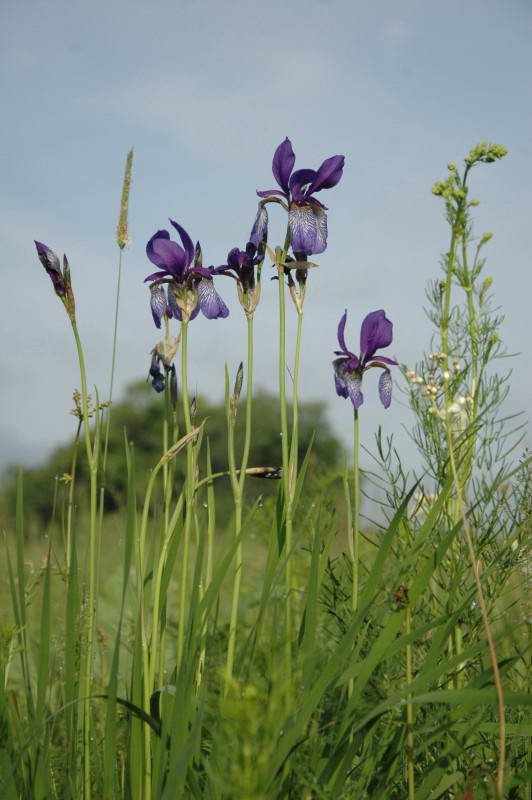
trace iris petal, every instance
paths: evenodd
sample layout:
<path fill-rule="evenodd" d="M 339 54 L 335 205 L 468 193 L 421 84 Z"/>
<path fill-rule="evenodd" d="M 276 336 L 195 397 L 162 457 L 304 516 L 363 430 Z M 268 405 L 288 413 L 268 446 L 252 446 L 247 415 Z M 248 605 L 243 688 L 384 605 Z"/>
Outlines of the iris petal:
<path fill-rule="evenodd" d="M 259 206 L 255 220 L 253 224 L 249 239 L 250 242 L 258 249 L 260 244 L 265 237 L 267 238 L 268 228 L 268 213 L 265 206 L 259 204 Z"/>
<path fill-rule="evenodd" d="M 204 316 L 209 319 L 224 318 L 229 315 L 229 310 L 222 299 L 215 290 L 213 280 L 208 278 L 204 278 L 199 282 L 198 289 L 198 304 Z"/>
<path fill-rule="evenodd" d="M 301 206 L 294 203 L 289 212 L 289 225 L 291 233 L 291 242 L 293 251 L 308 255 L 321 253 L 326 249 L 327 239 L 327 223 L 326 214 L 316 206 L 308 204 Z"/>
<path fill-rule="evenodd" d="M 293 151 L 291 141 L 286 137 L 284 141 L 278 146 L 275 152 L 272 163 L 272 172 L 278 184 L 287 195 L 289 188 L 288 182 L 295 163 L 295 155 Z"/>
<path fill-rule="evenodd" d="M 186 253 L 186 259 L 185 268 L 191 265 L 194 260 L 195 249 L 192 241 L 189 235 L 185 229 L 180 225 L 176 222 L 170 219 L 169 220 L 173 227 L 177 230 L 179 234 L 184 248 Z"/>
<path fill-rule="evenodd" d="M 161 325 L 161 321 L 167 309 L 167 305 L 166 294 L 162 286 L 156 286 L 151 288 L 150 306 L 154 322 L 157 328 L 160 329 Z"/>
<path fill-rule="evenodd" d="M 361 362 L 366 363 L 370 360 L 378 349 L 386 347 L 391 344 L 393 336 L 393 323 L 386 318 L 385 311 L 381 309 L 370 313 L 364 319 L 361 327 L 360 340 Z"/>
<path fill-rule="evenodd" d="M 346 372 L 344 378 L 348 394 L 355 408 L 358 409 L 362 404 L 364 399 L 361 390 L 361 377 L 356 374 Z"/>
<path fill-rule="evenodd" d="M 327 159 L 321 164 L 309 189 L 309 194 L 325 189 L 334 187 L 340 180 L 342 176 L 345 159 L 343 155 L 336 155 Z"/>
<path fill-rule="evenodd" d="M 380 401 L 386 410 L 391 405 L 392 392 L 392 380 L 390 371 L 386 369 L 381 374 L 378 386 Z"/>

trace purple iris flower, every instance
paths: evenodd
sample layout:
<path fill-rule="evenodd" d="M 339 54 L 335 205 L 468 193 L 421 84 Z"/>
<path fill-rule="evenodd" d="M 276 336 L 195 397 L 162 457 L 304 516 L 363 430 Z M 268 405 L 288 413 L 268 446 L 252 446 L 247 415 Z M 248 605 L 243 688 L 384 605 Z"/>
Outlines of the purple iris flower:
<path fill-rule="evenodd" d="M 389 346 L 392 342 L 393 330 L 392 322 L 386 318 L 385 312 L 381 309 L 370 313 L 363 320 L 360 333 L 360 356 L 356 355 L 346 348 L 344 334 L 347 316 L 347 311 L 343 314 L 338 327 L 338 341 L 341 349 L 334 352 L 339 357 L 333 361 L 336 392 L 340 396 L 351 399 L 356 410 L 362 405 L 364 399 L 361 390 L 362 378 L 365 371 L 372 367 L 379 367 L 383 370 L 379 380 L 379 396 L 384 407 L 388 408 L 391 402 L 392 388 L 392 381 L 390 372 L 386 365 L 397 365 L 396 361 L 376 353 L 378 349 Z"/>
<path fill-rule="evenodd" d="M 228 316 L 229 310 L 214 288 L 213 280 L 214 268 L 203 268 L 201 249 L 199 242 L 195 246 L 185 229 L 176 222 L 169 220 L 180 235 L 182 246 L 171 240 L 168 230 L 158 230 L 147 243 L 146 252 L 149 260 L 158 267 L 159 271 L 148 275 L 144 282 L 152 281 L 151 292 L 151 310 L 155 324 L 159 329 L 164 315 L 185 321 L 195 318 L 200 310 L 209 319 L 224 318 Z M 168 284 L 166 293 L 162 284 Z"/>
<path fill-rule="evenodd" d="M 345 159 L 344 155 L 335 155 L 325 160 L 317 171 L 310 169 L 293 170 L 295 163 L 295 157 L 290 139 L 286 138 L 275 150 L 272 166 L 273 174 L 281 190 L 274 189 L 256 192 L 260 197 L 285 204 L 278 197 L 285 198 L 289 214 L 289 226 L 291 234 L 291 243 L 293 251 L 305 255 L 322 253 L 327 247 L 327 226 L 326 207 L 313 195 L 319 191 L 333 187 L 341 180 Z M 261 225 L 259 208 L 256 225 Z M 267 216 L 261 220 L 263 225 L 267 225 Z"/>

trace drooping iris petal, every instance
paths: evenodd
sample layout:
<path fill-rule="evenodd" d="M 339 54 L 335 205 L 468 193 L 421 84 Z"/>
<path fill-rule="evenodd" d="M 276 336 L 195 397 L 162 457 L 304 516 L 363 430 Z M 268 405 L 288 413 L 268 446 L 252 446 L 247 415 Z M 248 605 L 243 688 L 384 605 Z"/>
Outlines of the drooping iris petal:
<path fill-rule="evenodd" d="M 255 220 L 253 224 L 249 239 L 250 242 L 258 249 L 260 244 L 264 238 L 267 238 L 268 226 L 268 213 L 265 206 L 259 204 L 259 206 Z"/>
<path fill-rule="evenodd" d="M 225 318 L 229 315 L 229 311 L 224 302 L 215 289 L 212 278 L 204 278 L 199 282 L 198 289 L 198 305 L 205 317 L 209 319 Z"/>
<path fill-rule="evenodd" d="M 295 155 L 293 151 L 291 141 L 286 137 L 284 141 L 278 146 L 275 152 L 272 163 L 272 168 L 273 174 L 278 184 L 283 190 L 286 195 L 289 191 L 289 186 L 288 182 L 295 163 Z"/>
<path fill-rule="evenodd" d="M 179 321 L 183 320 L 182 319 L 181 311 L 177 303 L 174 291 L 171 285 L 168 288 L 168 308 L 171 313 L 172 317 Z"/>
<path fill-rule="evenodd" d="M 342 176 L 345 161 L 345 157 L 341 155 L 336 155 L 325 160 L 319 168 L 309 188 L 308 193 L 310 195 L 314 192 L 334 187 L 340 180 Z"/>
<path fill-rule="evenodd" d="M 291 233 L 291 244 L 294 252 L 300 252 L 306 255 L 318 254 L 324 251 L 327 245 L 327 218 L 325 212 L 315 204 L 309 204 L 301 205 L 293 204 L 289 212 L 289 225 Z"/>
<path fill-rule="evenodd" d="M 389 346 L 392 341 L 393 335 L 393 325 L 386 317 L 384 310 L 381 309 L 370 313 L 364 319 L 361 327 L 360 340 L 360 359 L 363 364 L 367 363 L 378 349 Z"/>
<path fill-rule="evenodd" d="M 188 267 L 193 262 L 195 253 L 195 249 L 192 241 L 189 235 L 185 229 L 180 225 L 176 222 L 170 219 L 169 220 L 173 227 L 177 230 L 179 234 L 184 248 L 187 256 L 185 266 Z"/>
<path fill-rule="evenodd" d="M 165 385 L 165 380 L 164 376 L 160 370 L 156 375 L 152 376 L 152 386 L 156 392 L 160 393 L 164 391 Z"/>
<path fill-rule="evenodd" d="M 380 375 L 378 387 L 380 400 L 386 410 L 391 405 L 392 390 L 392 380 L 390 371 L 386 369 Z"/>
<path fill-rule="evenodd" d="M 336 359 L 333 363 L 335 386 L 337 394 L 341 397 L 348 398 L 348 393 L 346 385 L 342 374 L 343 370 L 343 367 L 345 363 L 345 359 L 341 358 L 342 359 Z"/>
<path fill-rule="evenodd" d="M 344 380 L 349 397 L 351 400 L 356 410 L 362 405 L 364 399 L 361 390 L 361 385 L 362 379 L 360 375 L 345 370 L 344 376 Z"/>
<path fill-rule="evenodd" d="M 156 327 L 160 329 L 161 325 L 161 321 L 167 309 L 167 303 L 166 294 L 162 286 L 151 287 L 151 292 L 150 305 L 153 318 Z"/>

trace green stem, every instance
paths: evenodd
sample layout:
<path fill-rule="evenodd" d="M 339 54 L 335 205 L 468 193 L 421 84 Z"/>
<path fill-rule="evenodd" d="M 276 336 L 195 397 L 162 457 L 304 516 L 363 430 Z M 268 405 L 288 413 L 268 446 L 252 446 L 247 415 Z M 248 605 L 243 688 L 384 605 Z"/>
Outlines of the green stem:
<path fill-rule="evenodd" d="M 94 645 L 96 610 L 96 588 L 97 570 L 96 557 L 98 550 L 97 501 L 97 453 L 93 452 L 90 432 L 88 396 L 85 364 L 83 351 L 76 322 L 71 320 L 77 351 L 80 369 L 83 423 L 84 437 L 90 476 L 90 517 L 89 540 L 89 581 L 88 606 L 87 639 L 84 668 L 83 735 L 84 769 L 84 800 L 90 800 L 92 795 L 90 745 L 91 739 L 91 705 L 90 701 Z"/>
<path fill-rule="evenodd" d="M 73 515 L 74 493 L 77 463 L 77 459 L 79 443 L 79 437 L 83 420 L 79 419 L 73 447 L 70 476 L 71 474 L 71 478 L 69 488 L 67 512 L 66 547 L 66 566 L 67 574 L 70 574 L 71 554 L 72 520 Z"/>
<path fill-rule="evenodd" d="M 193 443 L 189 442 L 186 447 L 187 472 L 186 477 L 186 488 L 185 497 L 186 501 L 183 552 L 181 578 L 177 649 L 178 665 L 182 662 L 185 631 L 186 605 L 191 527 L 193 515 L 194 489 L 194 464 Z M 182 321 L 181 326 L 181 369 L 183 410 L 186 434 L 191 432 L 191 420 L 187 373 L 188 333 L 188 322 Z"/>
<path fill-rule="evenodd" d="M 242 527 L 242 505 L 251 440 L 252 403 L 253 395 L 253 317 L 249 316 L 247 320 L 247 365 L 246 388 L 246 408 L 244 442 L 239 476 L 237 480 L 234 453 L 234 435 L 235 419 L 229 419 L 228 443 L 229 448 L 228 453 L 229 467 L 235 507 L 235 537 L 239 537 Z M 243 556 L 241 539 L 237 545 L 229 635 L 225 677 L 224 694 L 228 691 L 233 672 L 241 581 Z"/>
<path fill-rule="evenodd" d="M 292 615 L 291 611 L 292 597 L 292 567 L 291 562 L 292 538 L 292 515 L 290 469 L 288 442 L 288 430 L 286 396 L 286 333 L 284 267 L 279 264 L 278 269 L 279 297 L 279 388 L 281 419 L 282 459 L 284 491 L 285 521 L 285 580 L 286 602 L 285 631 L 286 641 L 285 648 L 287 677 L 290 677 L 292 669 L 292 650 L 291 646 L 292 630 Z M 290 242 L 290 230 L 287 229 L 284 246 L 281 257 L 281 262 L 285 262 Z"/>
<path fill-rule="evenodd" d="M 292 432 L 290 448 L 290 465 L 289 469 L 290 497 L 290 503 L 292 503 L 294 494 L 298 468 L 298 453 L 299 413 L 298 405 L 299 391 L 299 373 L 302 332 L 303 314 L 302 308 L 298 313 L 298 317 L 294 363 L 293 386 L 293 413 Z"/>
<path fill-rule="evenodd" d="M 359 461 L 359 414 L 358 409 L 354 408 L 354 437 L 353 460 L 353 568 L 352 599 L 352 609 L 355 613 L 358 607 L 359 577 L 360 523 L 360 484 Z"/>

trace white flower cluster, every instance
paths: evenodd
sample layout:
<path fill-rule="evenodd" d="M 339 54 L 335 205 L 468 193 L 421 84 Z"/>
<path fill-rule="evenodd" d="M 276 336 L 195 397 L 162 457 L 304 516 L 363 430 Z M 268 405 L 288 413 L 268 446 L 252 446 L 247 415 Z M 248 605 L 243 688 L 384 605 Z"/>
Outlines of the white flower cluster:
<path fill-rule="evenodd" d="M 449 416 L 452 420 L 453 428 L 458 432 L 465 430 L 469 421 L 469 408 L 473 402 L 473 398 L 469 396 L 455 395 L 451 402 L 446 406 L 446 388 L 452 376 L 448 366 L 451 366 L 453 375 L 460 373 L 461 363 L 458 358 L 451 358 L 448 354 L 441 352 L 433 352 L 428 355 L 429 359 L 435 363 L 434 372 L 429 372 L 426 379 L 418 375 L 412 370 L 406 371 L 405 375 L 411 384 L 420 386 L 422 396 L 430 400 L 429 412 L 443 420 Z"/>

